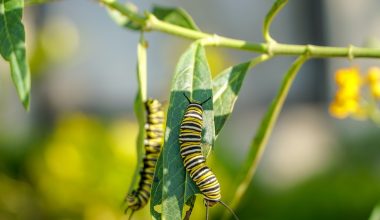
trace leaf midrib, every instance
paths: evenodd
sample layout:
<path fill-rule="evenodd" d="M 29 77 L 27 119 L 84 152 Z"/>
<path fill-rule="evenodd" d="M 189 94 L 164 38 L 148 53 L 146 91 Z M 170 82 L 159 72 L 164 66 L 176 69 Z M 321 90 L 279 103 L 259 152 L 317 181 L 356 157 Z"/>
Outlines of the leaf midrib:
<path fill-rule="evenodd" d="M 191 74 L 192 79 L 191 80 L 191 91 L 193 91 L 194 85 L 194 77 L 195 65 L 198 52 L 199 48 L 199 46 L 200 45 L 196 44 L 196 49 L 194 53 L 193 54 L 193 61 L 192 66 L 191 64 L 193 71 L 192 69 L 193 74 Z M 185 168 L 184 167 L 185 171 L 185 178 L 183 199 L 183 203 L 185 206 L 186 202 L 186 192 L 187 186 L 189 182 L 187 172 Z M 191 98 L 193 98 L 193 93 L 191 93 Z M 181 213 L 182 215 L 182 210 Z"/>

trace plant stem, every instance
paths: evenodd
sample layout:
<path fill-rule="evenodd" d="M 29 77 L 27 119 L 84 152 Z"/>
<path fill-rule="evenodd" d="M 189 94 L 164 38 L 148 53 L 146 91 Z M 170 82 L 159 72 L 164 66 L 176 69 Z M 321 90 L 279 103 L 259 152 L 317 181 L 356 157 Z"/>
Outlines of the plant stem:
<path fill-rule="evenodd" d="M 27 0 L 25 1 L 24 2 L 25 7 L 27 7 L 37 5 L 49 3 L 53 3 L 61 0 Z"/>
<path fill-rule="evenodd" d="M 243 196 L 246 192 L 257 169 L 259 163 L 261 159 L 268 141 L 278 117 L 281 110 L 283 106 L 292 84 L 299 70 L 306 61 L 308 57 L 307 55 L 302 55 L 293 63 L 287 72 L 283 80 L 280 88 L 277 94 L 261 122 L 261 123 L 255 136 L 251 143 L 250 150 L 248 156 L 243 165 L 244 166 L 239 176 L 238 181 L 239 185 L 235 193 L 232 201 L 230 206 L 233 210 L 237 207 Z M 225 212 L 224 219 L 228 219 L 230 215 L 228 212 Z"/>
<path fill-rule="evenodd" d="M 266 42 L 275 42 L 271 36 L 270 33 L 269 28 L 270 30 L 270 26 L 274 18 L 283 7 L 287 4 L 288 0 L 277 0 L 272 6 L 272 7 L 265 17 L 263 28 L 263 36 Z"/>
<path fill-rule="evenodd" d="M 157 31 L 194 40 L 213 37 L 217 37 L 218 41 L 214 46 L 226 47 L 235 49 L 251 51 L 259 53 L 264 53 L 272 55 L 301 55 L 307 53 L 309 58 L 336 57 L 361 58 L 380 58 L 380 48 L 373 48 L 355 47 L 351 45 L 347 47 L 331 47 L 327 46 L 305 45 L 284 44 L 272 42 L 264 43 L 256 43 L 242 40 L 219 36 L 212 34 L 186 28 L 163 21 L 159 20 L 152 14 L 147 13 L 147 15 L 143 16 L 128 9 L 128 8 L 114 0 L 97 0 L 101 3 L 112 9 L 119 11 L 122 14 L 126 16 L 132 21 L 143 25 L 147 31 Z"/>

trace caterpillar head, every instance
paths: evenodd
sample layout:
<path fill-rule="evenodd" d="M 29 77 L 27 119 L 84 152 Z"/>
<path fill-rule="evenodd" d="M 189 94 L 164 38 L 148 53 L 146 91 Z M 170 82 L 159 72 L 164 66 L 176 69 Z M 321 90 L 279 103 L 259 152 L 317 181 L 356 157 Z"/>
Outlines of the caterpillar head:
<path fill-rule="evenodd" d="M 138 191 L 134 190 L 127 196 L 126 201 L 127 205 L 130 209 L 135 210 L 139 209 L 140 203 L 140 202 L 137 195 L 137 192 Z"/>
<path fill-rule="evenodd" d="M 209 101 L 212 97 L 211 96 L 205 100 L 201 102 L 195 101 L 191 101 L 189 97 L 184 93 L 183 94 L 184 96 L 187 100 L 189 104 L 197 104 L 201 106 L 205 103 Z"/>

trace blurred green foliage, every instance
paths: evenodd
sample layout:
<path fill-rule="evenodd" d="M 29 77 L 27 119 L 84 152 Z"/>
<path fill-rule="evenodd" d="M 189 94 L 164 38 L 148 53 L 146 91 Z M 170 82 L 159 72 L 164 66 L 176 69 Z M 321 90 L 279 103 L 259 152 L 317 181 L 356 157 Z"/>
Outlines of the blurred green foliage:
<path fill-rule="evenodd" d="M 246 198 L 249 201 L 243 201 L 238 211 L 243 216 L 251 216 L 255 219 L 368 219 L 372 210 L 380 198 L 380 183 L 379 162 L 380 156 L 379 139 L 377 135 L 378 129 L 375 129 L 376 132 L 358 138 L 342 137 L 340 145 L 340 156 L 336 159 L 335 164 L 330 169 L 294 186 L 288 190 L 274 193 L 264 185 L 260 184 L 260 179 L 254 180 L 254 185 Z"/>
<path fill-rule="evenodd" d="M 48 136 L 36 141 L 33 148 L 19 161 L 1 160 L 2 170 L 0 177 L 0 219 L 57 219 L 120 219 L 123 215 L 121 208 L 122 202 L 132 175 L 133 168 L 136 162 L 135 149 L 135 138 L 137 131 L 137 126 L 126 121 L 122 121 L 106 124 L 95 118 L 81 114 L 73 114 L 62 118 L 56 122 L 55 127 Z M 21 166 L 17 169 L 6 169 L 12 167 L 11 163 Z M 2 153 L 2 158 L 8 157 Z M 22 171 L 16 174 L 16 170 Z M 143 216 L 144 212 L 139 215 Z"/>
<path fill-rule="evenodd" d="M 0 219 L 124 219 L 122 202 L 131 180 L 136 162 L 135 143 L 137 132 L 137 125 L 125 119 L 113 121 L 106 121 L 96 117 L 78 113 L 61 117 L 46 135 L 39 135 L 24 142 L 25 148 L 18 140 L 14 140 L 15 146 L 10 142 L 0 148 Z M 332 167 L 326 171 L 318 174 L 286 190 L 275 190 L 263 184 L 258 175 L 237 212 L 241 219 L 368 219 L 372 209 L 379 200 L 380 190 L 379 158 L 380 156 L 379 139 L 374 133 L 360 138 L 343 138 L 340 144 L 341 153 Z M 223 200 L 228 201 L 232 198 L 234 173 L 239 169 L 238 162 L 231 160 L 230 153 L 225 151 L 222 146 L 217 146 L 215 151 L 209 158 L 208 163 L 219 178 L 222 186 Z M 193 212 L 192 219 L 204 219 L 205 209 L 202 199 L 198 197 Z M 148 207 L 134 214 L 134 219 L 150 219 Z M 211 217 L 218 220 L 223 211 L 223 207 L 217 206 L 210 209 Z"/>

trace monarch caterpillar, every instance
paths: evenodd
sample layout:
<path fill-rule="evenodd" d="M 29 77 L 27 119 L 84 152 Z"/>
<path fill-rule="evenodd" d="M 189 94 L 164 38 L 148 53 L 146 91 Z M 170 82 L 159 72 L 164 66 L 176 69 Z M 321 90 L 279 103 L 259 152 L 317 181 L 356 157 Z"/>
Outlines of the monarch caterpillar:
<path fill-rule="evenodd" d="M 154 176 L 155 166 L 161 150 L 163 142 L 163 128 L 164 114 L 161 103 L 157 100 L 153 99 L 148 99 L 145 103 L 146 112 L 147 112 L 145 128 L 146 134 L 144 141 L 145 155 L 143 159 L 143 167 L 140 173 L 140 180 L 138 184 L 138 188 L 127 195 L 126 199 L 127 207 L 125 213 L 131 208 L 132 212 L 129 218 L 131 218 L 134 212 L 144 207 L 147 203 L 149 199 L 150 195 L 151 188 Z"/>
<path fill-rule="evenodd" d="M 221 194 L 220 185 L 215 175 L 205 163 L 206 161 L 202 153 L 201 144 L 201 138 L 203 126 L 203 109 L 202 105 L 211 99 L 211 97 L 200 103 L 192 101 L 184 94 L 188 102 L 188 105 L 183 117 L 180 127 L 179 141 L 180 145 L 180 153 L 185 167 L 191 178 L 196 184 L 203 195 L 206 208 L 206 219 L 208 219 L 208 207 L 211 207 L 218 203 L 222 204 L 224 206 L 233 214 L 236 219 L 238 218 L 231 208 L 228 207 L 225 203 L 221 201 Z"/>

